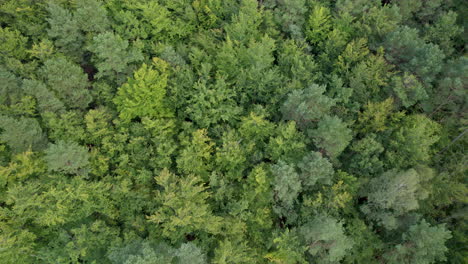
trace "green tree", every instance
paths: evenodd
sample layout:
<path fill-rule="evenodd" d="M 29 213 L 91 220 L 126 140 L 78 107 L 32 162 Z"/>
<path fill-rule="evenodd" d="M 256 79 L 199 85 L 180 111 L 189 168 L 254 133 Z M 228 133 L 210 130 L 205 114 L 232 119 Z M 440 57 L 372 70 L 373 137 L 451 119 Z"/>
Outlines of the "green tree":
<path fill-rule="evenodd" d="M 0 127 L 3 131 L 0 135 L 0 140 L 6 142 L 14 154 L 24 152 L 28 150 L 38 151 L 43 150 L 46 146 L 47 140 L 43 132 L 41 127 L 36 119 L 23 117 L 19 118 L 14 118 L 0 115 Z"/>
<path fill-rule="evenodd" d="M 436 143 L 439 139 L 440 129 L 440 125 L 423 115 L 411 115 L 405 117 L 402 121 L 401 126 L 393 132 L 388 145 L 386 155 L 390 163 L 395 166 L 406 167 L 413 166 L 420 163 L 429 161 L 432 151 L 432 145 Z"/>
<path fill-rule="evenodd" d="M 269 253 L 264 257 L 273 263 L 282 264 L 303 264 L 307 263 L 304 253 L 308 247 L 302 245 L 296 233 L 296 232 L 286 229 L 283 233 L 279 234 L 273 241 L 275 245 L 275 250 Z"/>
<path fill-rule="evenodd" d="M 405 72 L 402 76 L 394 76 L 392 79 L 392 87 L 393 91 L 399 99 L 404 107 L 409 107 L 423 100 L 428 99 L 428 95 L 422 84 L 418 80 L 414 75 Z"/>
<path fill-rule="evenodd" d="M 299 227 L 298 231 L 302 244 L 306 246 L 307 248 L 306 252 L 311 256 L 313 261 L 317 263 L 336 263 L 342 260 L 350 252 L 353 247 L 353 242 L 344 232 L 343 223 L 329 216 L 323 215 L 317 215 L 314 219 Z"/>
<path fill-rule="evenodd" d="M 442 61 L 445 56 L 438 46 L 431 43 L 425 43 L 425 41 L 418 36 L 418 30 L 404 26 L 398 29 L 394 32 L 390 33 L 383 44 L 385 48 L 385 57 L 391 62 L 397 65 L 401 70 L 412 73 L 420 78 L 426 86 L 430 85 L 442 68 Z"/>
<path fill-rule="evenodd" d="M 77 0 L 76 3 L 76 10 L 73 15 L 74 18 L 79 26 L 81 30 L 87 33 L 92 33 L 96 34 L 103 33 L 110 28 L 110 22 L 107 16 L 107 12 L 101 1 L 97 0 Z"/>
<path fill-rule="evenodd" d="M 89 161 L 89 154 L 87 149 L 73 142 L 59 141 L 55 144 L 50 144 L 48 148 L 45 152 L 46 154 L 45 158 L 49 171 L 69 174 L 86 175 L 88 167 Z"/>
<path fill-rule="evenodd" d="M 86 109 L 92 99 L 88 89 L 89 85 L 88 80 L 86 75 L 80 67 L 64 58 L 58 57 L 46 61 L 41 69 L 41 74 L 50 90 L 54 92 L 56 97 L 66 104 L 70 108 Z"/>
<path fill-rule="evenodd" d="M 156 192 L 156 201 L 162 205 L 153 213 L 147 217 L 149 222 L 155 224 L 159 233 L 160 231 L 163 236 L 174 242 L 179 241 L 186 235 L 192 233 L 204 232 L 210 234 L 217 234 L 221 232 L 220 227 L 222 224 L 222 218 L 213 214 L 208 201 L 210 194 L 202 183 L 200 178 L 193 175 L 189 175 L 183 178 L 175 175 L 164 169 L 159 175 L 155 177 L 156 183 L 164 189 Z"/>
<path fill-rule="evenodd" d="M 87 49 L 95 55 L 91 58 L 99 72 L 95 75 L 97 79 L 107 78 L 120 84 L 124 82 L 125 78 L 131 70 L 130 65 L 136 62 L 142 61 L 143 57 L 141 51 L 130 45 L 128 41 L 117 35 L 111 32 L 106 32 L 95 36 Z"/>
<path fill-rule="evenodd" d="M 49 14 L 49 18 L 46 20 L 49 24 L 49 28 L 47 32 L 49 37 L 53 40 L 56 47 L 65 54 L 69 55 L 76 61 L 80 62 L 82 58 L 83 52 L 81 49 L 84 43 L 84 37 L 80 30 L 79 22 L 75 19 L 70 11 L 51 1 L 47 6 L 47 10 Z"/>
<path fill-rule="evenodd" d="M 188 100 L 188 106 L 186 110 L 187 114 L 191 120 L 195 121 L 200 127 L 207 127 L 224 122 L 228 123 L 232 123 L 239 119 L 239 117 L 242 112 L 242 108 L 238 106 L 237 102 L 235 100 L 235 94 L 234 90 L 230 89 L 224 79 L 218 76 L 215 83 L 211 85 L 207 84 L 205 80 L 199 80 L 194 86 L 194 90 L 190 100 Z"/>
<path fill-rule="evenodd" d="M 311 84 L 308 88 L 301 90 L 296 90 L 290 93 L 287 99 L 282 106 L 281 111 L 283 114 L 283 118 L 287 120 L 294 120 L 302 130 L 313 127 L 313 125 L 323 118 L 327 114 L 329 113 L 331 107 L 335 104 L 334 100 L 324 95 L 325 90 L 325 86 L 321 86 L 316 84 Z"/>
<path fill-rule="evenodd" d="M 319 43 L 324 42 L 330 32 L 332 28 L 331 12 L 328 8 L 317 4 L 313 8 L 311 13 L 309 16 L 306 27 L 306 37 L 312 44 L 316 45 Z"/>
<path fill-rule="evenodd" d="M 80 142 L 86 138 L 86 136 L 83 121 L 83 115 L 78 111 L 69 111 L 58 114 L 51 112 L 47 112 L 42 115 L 44 125 L 47 131 L 48 138 L 54 141 L 69 141 Z"/>
<path fill-rule="evenodd" d="M 452 237 L 451 232 L 446 229 L 445 225 L 431 226 L 424 220 L 419 223 L 411 226 L 407 232 L 403 234 L 402 242 L 384 254 L 386 261 L 391 264 L 395 263 L 434 263 L 438 261 L 446 261 L 445 253 L 447 252 L 447 248 L 444 243 Z"/>
<path fill-rule="evenodd" d="M 373 175 L 377 173 L 383 173 L 384 163 L 381 156 L 384 151 L 384 147 L 378 140 L 375 134 L 367 134 L 364 138 L 354 142 L 353 143 L 350 148 L 352 151 L 351 157 L 349 161 L 349 167 L 353 173 L 362 175 L 368 177 Z"/>
<path fill-rule="evenodd" d="M 256 260 L 252 255 L 252 250 L 245 242 L 235 241 L 226 240 L 220 241 L 219 245 L 215 250 L 214 254 L 213 263 L 218 264 L 246 264 L 251 263 Z"/>
<path fill-rule="evenodd" d="M 278 163 L 271 166 L 271 171 L 273 175 L 273 186 L 274 199 L 276 204 L 273 208 L 275 212 L 281 216 L 286 216 L 294 219 L 293 208 L 297 201 L 297 198 L 302 189 L 300 176 L 297 172 L 294 167 L 280 160 Z"/>
<path fill-rule="evenodd" d="M 24 79 L 21 87 L 25 94 L 33 97 L 36 99 L 38 111 L 42 114 L 47 112 L 60 113 L 64 111 L 65 107 L 64 103 L 57 98 L 54 93 L 48 89 L 45 84 L 39 81 Z"/>
<path fill-rule="evenodd" d="M 419 208 L 419 201 L 426 199 L 429 193 L 424 184 L 434 176 L 432 170 L 426 171 L 420 170 L 419 172 L 413 168 L 405 171 L 392 170 L 385 172 L 378 177 L 371 179 L 364 193 L 366 195 L 368 203 L 361 208 L 364 213 L 371 219 L 375 220 L 389 230 L 393 230 L 399 227 L 400 223 L 397 219 L 409 212 Z"/>
<path fill-rule="evenodd" d="M 192 173 L 201 177 L 204 179 L 207 179 L 209 175 L 212 168 L 214 144 L 211 140 L 207 135 L 207 129 L 201 129 L 192 133 L 192 137 L 191 141 L 182 142 L 183 148 L 177 160 L 177 166 L 181 173 L 190 174 Z"/>
<path fill-rule="evenodd" d="M 173 115 L 165 100 L 168 75 L 168 63 L 158 58 L 153 58 L 152 65 L 148 66 L 144 64 L 134 73 L 134 77 L 130 79 L 118 89 L 117 94 L 114 100 L 115 103 L 119 112 L 119 116 L 124 120 L 129 121 L 134 118 L 139 117 L 148 117 L 152 118 L 169 117 Z"/>
<path fill-rule="evenodd" d="M 351 130 L 347 126 L 341 119 L 335 116 L 325 116 L 318 124 L 318 128 L 309 132 L 309 135 L 312 137 L 315 144 L 318 148 L 323 149 L 328 156 L 332 158 L 339 156 L 349 143 L 352 138 Z"/>
<path fill-rule="evenodd" d="M 296 125 L 294 121 L 292 121 L 285 123 L 281 123 L 277 126 L 275 135 L 271 137 L 267 147 L 266 146 L 266 151 L 271 160 L 276 161 L 282 159 L 288 162 L 292 162 L 296 161 L 302 157 L 306 150 L 305 140 L 304 136 L 301 132 L 296 129 Z"/>
<path fill-rule="evenodd" d="M 297 165 L 300 171 L 300 175 L 302 182 L 303 186 L 311 188 L 318 184 L 323 184 L 330 185 L 334 172 L 332 164 L 318 152 L 312 152 L 303 157 L 303 159 Z"/>
<path fill-rule="evenodd" d="M 14 104 L 20 100 L 21 93 L 19 93 L 21 84 L 20 79 L 11 72 L 4 67 L 0 66 L 0 104 L 5 106 Z"/>

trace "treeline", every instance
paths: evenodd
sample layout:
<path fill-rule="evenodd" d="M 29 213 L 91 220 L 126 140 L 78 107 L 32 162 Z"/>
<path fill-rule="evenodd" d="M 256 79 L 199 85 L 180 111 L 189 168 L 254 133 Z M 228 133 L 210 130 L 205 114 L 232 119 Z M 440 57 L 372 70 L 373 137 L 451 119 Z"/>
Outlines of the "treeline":
<path fill-rule="evenodd" d="M 139 264 L 162 263 L 196 264 L 307 263 L 467 263 L 467 200 L 466 171 L 467 121 L 467 69 L 465 19 L 468 15 L 467 1 L 457 0 L 265 0 L 261 1 L 191 0 L 0 0 L 0 263 L 104 263 Z"/>

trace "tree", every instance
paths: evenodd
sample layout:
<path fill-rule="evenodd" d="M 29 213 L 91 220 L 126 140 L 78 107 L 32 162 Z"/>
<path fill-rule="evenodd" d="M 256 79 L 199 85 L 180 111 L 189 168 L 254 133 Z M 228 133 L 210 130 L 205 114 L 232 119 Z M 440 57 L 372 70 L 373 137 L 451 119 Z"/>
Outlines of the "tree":
<path fill-rule="evenodd" d="M 153 58 L 152 65 L 148 66 L 144 64 L 136 71 L 135 71 L 133 79 L 128 79 L 127 83 L 123 84 L 118 90 L 114 101 L 119 112 L 119 116 L 125 121 L 129 121 L 134 118 L 139 117 L 159 118 L 164 117 L 171 117 L 173 114 L 165 100 L 168 75 L 168 63 L 158 58 Z"/>
<path fill-rule="evenodd" d="M 154 243 L 150 241 L 146 241 L 139 239 L 128 243 L 122 247 L 114 247 L 109 250 L 108 255 L 109 260 L 114 264 L 137 264 L 166 263 L 172 263 L 174 257 L 175 249 L 171 247 L 165 243 Z"/>
<path fill-rule="evenodd" d="M 392 170 L 385 172 L 378 177 L 371 179 L 364 193 L 366 195 L 368 203 L 362 207 L 362 211 L 371 219 L 375 220 L 389 230 L 393 230 L 399 227 L 400 224 L 398 218 L 409 212 L 419 208 L 419 201 L 428 198 L 428 190 L 424 187 L 424 183 L 433 177 L 432 171 L 420 170 L 419 174 L 415 169 L 410 169 L 405 171 Z"/>
<path fill-rule="evenodd" d="M 39 124 L 36 119 L 23 117 L 19 118 L 14 118 L 0 115 L 0 127 L 3 131 L 0 135 L 0 140 L 6 142 L 14 154 L 24 152 L 28 150 L 39 151 L 45 148 L 47 140 Z"/>
<path fill-rule="evenodd" d="M 111 32 L 106 32 L 95 36 L 87 49 L 95 55 L 91 58 L 99 72 L 95 75 L 97 79 L 106 78 L 116 82 L 117 84 L 121 84 L 131 69 L 129 68 L 130 64 L 143 60 L 143 57 L 140 51 L 134 47 L 129 47 L 129 42 L 123 39 L 118 35 Z"/>
<path fill-rule="evenodd" d="M 207 84 L 205 80 L 200 80 L 195 84 L 193 93 L 188 101 L 188 106 L 186 110 L 188 117 L 195 122 L 201 127 L 207 127 L 224 122 L 229 123 L 233 123 L 238 120 L 242 110 L 235 100 L 235 94 L 234 90 L 230 89 L 225 81 L 222 77 L 218 77 L 214 84 Z"/>
<path fill-rule="evenodd" d="M 279 234 L 273 241 L 275 244 L 275 250 L 269 253 L 265 256 L 268 260 L 274 263 L 283 264 L 304 264 L 308 262 L 305 259 L 304 253 L 308 247 L 302 245 L 295 231 L 296 230 L 291 231 L 287 228 L 283 233 Z"/>
<path fill-rule="evenodd" d="M 49 37 L 53 40 L 55 45 L 65 54 L 71 55 L 74 60 L 79 62 L 81 61 L 83 52 L 81 48 L 84 43 L 84 37 L 80 30 L 78 22 L 73 16 L 71 12 L 67 10 L 53 2 L 49 2 L 47 9 L 50 17 L 46 20 L 49 24 L 49 28 L 47 32 Z"/>
<path fill-rule="evenodd" d="M 181 173 L 190 174 L 192 173 L 201 177 L 204 179 L 207 179 L 210 173 L 210 171 L 213 165 L 212 162 L 213 157 L 212 155 L 214 144 L 211 140 L 207 135 L 207 129 L 201 129 L 192 133 L 192 140 L 181 143 L 185 147 L 181 152 L 177 160 L 177 166 Z"/>
<path fill-rule="evenodd" d="M 303 39 L 304 37 L 303 29 L 305 21 L 305 15 L 307 12 L 306 0 L 299 0 L 285 1 L 278 0 L 270 2 L 277 2 L 274 11 L 274 15 L 276 22 L 281 30 L 287 35 L 291 38 L 296 39 Z"/>
<path fill-rule="evenodd" d="M 418 35 L 418 30 L 404 26 L 399 28 L 394 32 L 390 33 L 383 44 L 386 50 L 385 57 L 391 62 L 397 65 L 401 70 L 412 73 L 420 78 L 426 86 L 430 86 L 430 83 L 434 80 L 436 75 L 441 71 L 442 61 L 445 56 L 438 46 L 431 43 L 426 43 Z"/>
<path fill-rule="evenodd" d="M 388 129 L 398 121 L 404 117 L 404 113 L 400 112 L 394 113 L 396 107 L 393 98 L 390 97 L 385 100 L 381 102 L 369 102 L 364 106 L 364 110 L 358 114 L 358 126 L 360 130 L 367 133 L 372 132 L 382 132 Z"/>
<path fill-rule="evenodd" d="M 405 72 L 402 76 L 394 76 L 392 79 L 392 87 L 393 91 L 399 99 L 404 107 L 409 107 L 423 100 L 428 99 L 428 95 L 422 84 L 418 80 L 414 75 Z"/>
<path fill-rule="evenodd" d="M 282 106 L 281 111 L 283 114 L 283 118 L 287 120 L 294 120 L 302 130 L 310 128 L 329 112 L 331 107 L 335 104 L 334 100 L 322 94 L 326 91 L 325 86 L 320 86 L 316 84 L 311 84 L 307 89 L 293 91 L 289 94 L 287 99 Z"/>
<path fill-rule="evenodd" d="M 237 241 L 232 241 L 225 239 L 227 240 L 220 241 L 219 246 L 215 250 L 214 256 L 213 263 L 218 264 L 246 264 L 251 263 L 255 260 L 251 254 L 252 250 L 245 242 Z"/>
<path fill-rule="evenodd" d="M 196 264 L 203 264 L 207 263 L 205 254 L 194 244 L 190 242 L 181 244 L 179 248 L 174 248 L 162 242 L 160 243 L 156 243 L 146 240 L 135 240 L 122 247 L 117 247 L 111 248 L 108 253 L 108 257 L 112 263 L 119 264 L 146 264 L 159 263 L 164 264 L 168 263 L 183 264 L 187 264 L 191 263 Z"/>
<path fill-rule="evenodd" d="M 317 147 L 323 149 L 328 156 L 332 158 L 339 156 L 349 143 L 352 138 L 351 130 L 347 126 L 341 119 L 335 116 L 325 116 L 318 124 L 318 128 L 309 132 L 309 134 L 312 138 Z"/>
<path fill-rule="evenodd" d="M 332 28 L 331 14 L 330 10 L 326 7 L 317 4 L 313 8 L 311 13 L 308 19 L 306 27 L 306 37 L 312 44 L 316 45 L 319 43 L 324 42 Z"/>
<path fill-rule="evenodd" d="M 282 159 L 288 162 L 292 162 L 296 161 L 301 158 L 305 151 L 305 141 L 304 137 L 302 133 L 296 129 L 296 125 L 294 121 L 291 121 L 287 123 L 280 123 L 276 130 L 276 135 L 272 136 L 266 149 L 266 151 L 271 160 L 276 161 Z"/>
<path fill-rule="evenodd" d="M 59 141 L 55 144 L 50 144 L 48 148 L 45 152 L 46 154 L 45 159 L 47 163 L 49 171 L 70 174 L 82 175 L 86 175 L 88 167 L 89 161 L 89 154 L 87 149 L 73 142 Z"/>
<path fill-rule="evenodd" d="M 281 216 L 286 216 L 294 219 L 294 215 L 292 214 L 293 208 L 297 200 L 298 195 L 302 189 L 300 177 L 296 171 L 294 167 L 280 160 L 278 163 L 271 166 L 271 171 L 274 178 L 273 182 L 273 186 L 274 199 L 276 202 L 276 206 L 273 208 L 275 212 Z"/>
<path fill-rule="evenodd" d="M 36 99 L 38 111 L 42 114 L 47 113 L 45 112 L 61 113 L 65 110 L 65 106 L 63 102 L 58 99 L 53 92 L 48 89 L 45 84 L 36 80 L 32 80 L 24 79 L 21 87 L 25 94 L 33 97 Z"/>
<path fill-rule="evenodd" d="M 222 145 L 216 148 L 216 156 L 215 160 L 218 170 L 225 173 L 227 178 L 240 181 L 247 166 L 247 154 L 245 148 L 241 143 L 241 139 L 237 132 L 231 131 L 227 131 L 224 135 L 222 139 Z"/>
<path fill-rule="evenodd" d="M 299 162 L 297 166 L 301 172 L 300 175 L 302 182 L 303 186 L 310 188 L 313 188 L 317 184 L 331 185 L 331 179 L 334 173 L 333 167 L 331 163 L 318 152 L 312 152 L 303 157 L 302 162 Z"/>
<path fill-rule="evenodd" d="M 307 248 L 306 252 L 311 256 L 313 261 L 317 263 L 336 263 L 343 259 L 349 252 L 352 248 L 354 243 L 350 238 L 345 235 L 342 223 L 331 217 L 326 215 L 318 215 L 312 220 L 299 227 L 298 231 L 302 244 L 306 246 Z"/>
<path fill-rule="evenodd" d="M 383 172 L 384 164 L 382 160 L 381 156 L 384 151 L 384 147 L 378 140 L 375 134 L 369 134 L 365 137 L 357 141 L 353 142 L 350 148 L 353 152 L 349 162 L 349 166 L 352 172 L 368 177 Z"/>
<path fill-rule="evenodd" d="M 437 261 L 444 261 L 447 259 L 444 255 L 448 250 L 444 243 L 452 237 L 451 232 L 447 230 L 444 224 L 436 226 L 430 226 L 424 219 L 419 223 L 411 226 L 407 232 L 403 234 L 402 242 L 386 252 L 384 256 L 388 264 L 399 263 L 433 263 Z"/>
<path fill-rule="evenodd" d="M 177 176 L 164 169 L 155 177 L 156 183 L 164 189 L 156 192 L 156 201 L 162 205 L 153 213 L 147 217 L 148 221 L 160 227 L 155 230 L 159 229 L 163 236 L 174 242 L 179 241 L 186 235 L 192 233 L 205 232 L 209 234 L 217 234 L 221 232 L 220 227 L 222 224 L 222 218 L 213 214 L 207 201 L 210 195 L 198 176 L 190 175 L 183 178 Z"/>
<path fill-rule="evenodd" d="M 103 33 L 110 28 L 110 22 L 107 16 L 107 12 L 101 1 L 95 0 L 79 0 L 76 2 L 77 6 L 76 10 L 73 15 L 75 19 L 81 30 L 88 33 L 92 33 L 96 34 Z"/>
<path fill-rule="evenodd" d="M 423 115 L 411 115 L 404 118 L 400 127 L 394 131 L 389 141 L 386 155 L 390 163 L 395 166 L 404 167 L 408 167 L 413 166 L 421 162 L 426 162 L 430 159 L 432 150 L 431 148 L 439 139 L 440 125 Z"/>
<path fill-rule="evenodd" d="M 41 73 L 47 86 L 54 92 L 56 96 L 70 108 L 86 109 L 92 99 L 88 89 L 89 86 L 87 76 L 79 66 L 62 57 L 57 57 L 46 61 L 41 69 Z"/>
<path fill-rule="evenodd" d="M 26 51 L 27 41 L 28 43 L 28 38 L 22 35 L 20 31 L 6 27 L 5 28 L 1 27 L 0 30 L 0 39 L 2 40 L 0 46 L 1 53 L 0 60 L 4 63 L 7 61 L 3 61 L 8 58 L 12 58 L 20 61 L 25 59 L 29 55 Z"/>
<path fill-rule="evenodd" d="M 20 100 L 21 95 L 19 88 L 21 84 L 20 79 L 15 76 L 12 72 L 1 66 L 0 67 L 0 104 L 5 106 L 14 104 Z"/>

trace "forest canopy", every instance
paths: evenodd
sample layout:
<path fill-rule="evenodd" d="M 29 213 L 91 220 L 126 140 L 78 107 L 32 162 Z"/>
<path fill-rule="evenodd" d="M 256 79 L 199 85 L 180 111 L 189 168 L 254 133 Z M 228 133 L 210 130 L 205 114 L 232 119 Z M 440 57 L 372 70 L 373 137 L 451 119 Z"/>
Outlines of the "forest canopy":
<path fill-rule="evenodd" d="M 34 263 L 157 264 L 244 264 L 367 263 L 386 264 L 467 263 L 467 160 L 467 104 L 468 68 L 466 22 L 468 1 L 456 0 L 63 0 L 0 0 L 0 262 L 5 264 Z"/>

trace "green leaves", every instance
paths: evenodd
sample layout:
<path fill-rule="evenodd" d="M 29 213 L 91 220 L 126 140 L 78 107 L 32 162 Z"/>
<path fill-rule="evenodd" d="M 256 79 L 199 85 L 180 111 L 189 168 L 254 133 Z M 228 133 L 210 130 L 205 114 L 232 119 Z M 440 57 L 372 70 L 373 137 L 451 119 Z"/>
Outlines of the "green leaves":
<path fill-rule="evenodd" d="M 49 171 L 69 174 L 86 175 L 89 162 L 89 157 L 88 150 L 84 147 L 80 146 L 76 143 L 63 141 L 58 141 L 57 144 L 53 144 L 49 145 L 48 149 L 45 151 L 46 155 L 45 159 L 47 163 Z"/>
<path fill-rule="evenodd" d="M 211 194 L 205 190 L 208 189 L 201 183 L 201 179 L 197 176 L 189 175 L 183 178 L 177 176 L 164 169 L 159 175 L 155 177 L 156 183 L 164 189 L 156 193 L 156 199 L 161 205 L 155 212 L 148 217 L 148 221 L 160 227 L 162 235 L 174 242 L 179 241 L 186 235 L 193 233 L 205 232 L 211 234 L 216 234 L 220 232 L 222 217 L 214 216 L 207 201 Z"/>
<path fill-rule="evenodd" d="M 447 259 L 444 255 L 447 250 L 446 246 L 444 245 L 446 241 L 452 237 L 450 232 L 445 227 L 445 225 L 431 226 L 423 219 L 419 224 L 412 225 L 409 229 L 410 230 L 403 235 L 402 242 L 384 254 L 384 258 L 390 263 L 433 263 L 437 261 L 444 261 Z"/>
<path fill-rule="evenodd" d="M 335 104 L 334 100 L 324 95 L 325 90 L 325 86 L 320 86 L 316 84 L 311 84 L 308 88 L 301 90 L 296 90 L 290 93 L 286 101 L 285 101 L 281 110 L 284 119 L 289 120 L 294 120 L 302 130 L 311 127 L 326 115 L 329 113 L 331 107 Z"/>
<path fill-rule="evenodd" d="M 103 78 L 108 78 L 112 81 L 115 81 L 119 84 L 125 80 L 125 75 L 129 73 L 129 64 L 141 61 L 144 58 L 139 50 L 130 46 L 128 41 L 123 39 L 120 36 L 110 32 L 105 32 L 93 37 L 92 43 L 88 48 L 88 50 L 95 54 L 92 59 L 94 62 L 99 72 L 95 75 L 98 79 Z"/>
<path fill-rule="evenodd" d="M 312 44 L 316 44 L 324 41 L 329 33 L 332 27 L 331 17 L 330 10 L 327 8 L 319 5 L 315 5 L 311 13 L 307 22 L 306 30 L 306 34 L 307 38 Z"/>
<path fill-rule="evenodd" d="M 338 156 L 344 150 L 351 140 L 352 138 L 351 130 L 347 126 L 341 119 L 335 116 L 325 116 L 318 124 L 318 128 L 310 131 L 310 135 L 313 139 L 316 146 L 324 150 L 326 154 L 330 157 L 334 158 Z"/>
<path fill-rule="evenodd" d="M 91 101 L 91 95 L 87 89 L 89 85 L 88 80 L 86 75 L 80 67 L 64 58 L 60 57 L 47 60 L 41 70 L 42 75 L 50 90 L 54 92 L 55 96 L 63 102 L 70 108 L 77 108 L 82 109 L 86 108 Z"/>
<path fill-rule="evenodd" d="M 14 118 L 0 115 L 0 127 L 3 131 L 0 135 L 0 140 L 1 140 L 7 143 L 13 153 L 20 153 L 29 150 L 37 151 L 45 148 L 47 141 L 45 135 L 36 119 L 23 117 L 21 118 Z"/>
<path fill-rule="evenodd" d="M 353 241 L 344 234 L 343 224 L 330 216 L 322 215 L 318 215 L 311 221 L 301 226 L 298 230 L 299 235 L 303 244 L 307 247 L 307 253 L 311 255 L 316 263 L 336 263 L 343 259 L 345 255 L 349 253 L 353 246 Z"/>
<path fill-rule="evenodd" d="M 390 139 L 387 156 L 392 165 L 402 167 L 407 167 L 415 165 L 421 162 L 426 162 L 430 159 L 432 150 L 432 145 L 436 143 L 439 139 L 440 125 L 423 115 L 412 115 L 404 118 L 400 127 L 395 131 Z"/>
<path fill-rule="evenodd" d="M 363 212 L 367 214 L 371 219 L 376 220 L 381 225 L 390 230 L 398 228 L 401 223 L 398 220 L 398 218 L 409 212 L 419 208 L 419 201 L 427 198 L 428 192 L 424 187 L 423 183 L 431 179 L 433 175 L 431 170 L 427 171 L 422 170 L 418 171 L 414 169 L 410 169 L 406 171 L 391 170 L 384 173 L 380 176 L 372 179 L 366 189 L 365 193 L 367 196 L 368 203 L 362 207 Z"/>
<path fill-rule="evenodd" d="M 123 120 L 128 121 L 134 118 L 139 117 L 159 118 L 164 117 L 170 117 L 173 115 L 171 110 L 169 110 L 167 102 L 165 100 L 166 90 L 168 75 L 168 63 L 158 58 L 154 58 L 152 65 L 148 66 L 144 64 L 136 71 L 134 73 L 134 77 L 118 89 L 117 94 L 114 100 L 120 113 L 119 115 Z"/>

